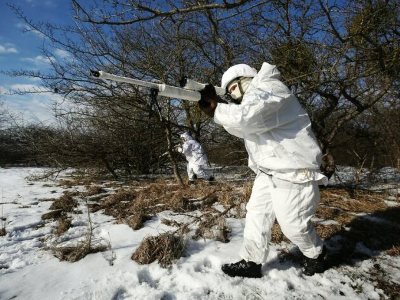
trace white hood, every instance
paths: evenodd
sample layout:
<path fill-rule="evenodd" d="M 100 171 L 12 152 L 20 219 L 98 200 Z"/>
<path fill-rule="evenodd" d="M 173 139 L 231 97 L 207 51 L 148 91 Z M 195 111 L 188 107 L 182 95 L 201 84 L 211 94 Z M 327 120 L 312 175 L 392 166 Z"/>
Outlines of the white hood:
<path fill-rule="evenodd" d="M 230 67 L 223 75 L 221 81 L 221 88 L 225 90 L 230 82 L 236 78 L 241 77 L 253 77 L 257 75 L 257 70 L 245 64 L 240 64 Z"/>
<path fill-rule="evenodd" d="M 181 134 L 180 133 L 180 137 L 186 141 L 193 139 L 191 135 L 189 134 L 191 133 L 185 132 Z"/>

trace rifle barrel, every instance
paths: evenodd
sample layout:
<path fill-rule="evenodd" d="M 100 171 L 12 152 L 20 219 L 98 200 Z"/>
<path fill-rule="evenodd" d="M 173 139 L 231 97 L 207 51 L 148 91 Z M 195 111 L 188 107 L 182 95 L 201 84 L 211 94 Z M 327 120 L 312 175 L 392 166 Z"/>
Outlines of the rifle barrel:
<path fill-rule="evenodd" d="M 112 74 L 102 71 L 91 71 L 92 76 L 97 78 L 115 81 L 118 82 L 123 82 L 158 90 L 158 94 L 161 96 L 180 99 L 197 102 L 201 99 L 201 95 L 198 91 L 183 89 L 185 88 L 180 88 L 164 84 L 165 83 L 159 84 L 150 82 L 136 79 Z"/>

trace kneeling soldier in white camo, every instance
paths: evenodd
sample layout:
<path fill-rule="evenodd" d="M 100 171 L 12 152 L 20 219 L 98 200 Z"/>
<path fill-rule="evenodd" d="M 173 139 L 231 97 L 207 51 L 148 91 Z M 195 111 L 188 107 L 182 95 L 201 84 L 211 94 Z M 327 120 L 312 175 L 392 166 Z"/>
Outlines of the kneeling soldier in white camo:
<path fill-rule="evenodd" d="M 199 142 L 195 140 L 189 132 L 185 132 L 180 135 L 183 142 L 182 146 L 178 148 L 178 151 L 184 154 L 188 163 L 187 166 L 187 172 L 189 180 L 189 183 L 194 183 L 195 179 L 202 178 L 209 181 L 213 181 L 214 177 L 210 174 L 210 170 L 208 168 L 208 158 L 202 146 Z"/>

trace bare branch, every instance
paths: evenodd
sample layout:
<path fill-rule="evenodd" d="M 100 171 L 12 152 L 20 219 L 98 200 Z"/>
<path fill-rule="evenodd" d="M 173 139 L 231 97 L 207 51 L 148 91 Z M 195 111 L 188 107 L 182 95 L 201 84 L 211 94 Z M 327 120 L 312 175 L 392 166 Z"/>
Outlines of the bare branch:
<path fill-rule="evenodd" d="M 112 25 L 127 25 L 150 20 L 160 18 L 170 17 L 174 15 L 181 14 L 203 11 L 219 9 L 224 10 L 230 10 L 242 6 L 247 3 L 254 1 L 255 0 L 240 0 L 231 2 L 225 1 L 220 4 L 216 3 L 212 4 L 200 3 L 194 5 L 190 5 L 186 7 L 176 8 L 169 10 L 164 11 L 152 8 L 149 6 L 140 4 L 140 1 L 130 1 L 130 5 L 132 6 L 131 12 L 136 11 L 140 13 L 146 13 L 150 15 L 144 16 L 139 15 L 132 19 L 127 20 L 113 21 L 110 20 L 110 16 L 103 17 L 102 19 L 94 19 L 80 4 L 78 0 L 72 0 L 74 6 L 77 12 L 79 19 L 83 21 L 95 24 Z M 79 17 L 80 12 L 84 15 L 83 18 Z"/>

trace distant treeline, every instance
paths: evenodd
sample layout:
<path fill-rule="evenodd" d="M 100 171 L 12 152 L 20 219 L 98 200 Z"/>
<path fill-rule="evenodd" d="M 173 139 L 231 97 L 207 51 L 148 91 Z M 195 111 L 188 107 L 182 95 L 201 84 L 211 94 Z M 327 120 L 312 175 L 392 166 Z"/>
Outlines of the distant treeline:
<path fill-rule="evenodd" d="M 171 162 L 165 154 L 166 150 L 162 129 L 156 126 L 136 128 L 127 128 L 121 124 L 121 131 L 115 130 L 108 131 L 104 127 L 102 132 L 91 130 L 84 130 L 59 129 L 38 125 L 11 127 L 0 131 L 0 166 L 13 165 L 96 168 L 100 171 L 105 171 L 117 177 L 122 173 L 126 175 L 171 172 Z M 378 168 L 385 166 L 399 167 L 400 154 L 399 150 L 400 140 L 399 130 L 400 110 L 386 110 L 366 119 L 349 122 L 335 137 L 330 148 L 336 164 L 360 167 Z M 207 150 L 211 163 L 222 165 L 247 165 L 247 155 L 242 141 L 232 137 L 219 128 L 215 128 L 218 140 L 209 137 L 202 137 L 201 141 Z M 183 162 L 185 158 L 174 151 L 176 162 Z M 174 135 L 173 140 L 176 146 L 179 142 L 179 137 Z"/>

